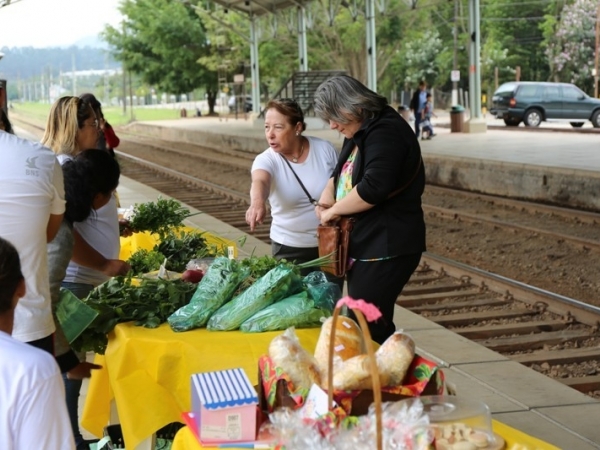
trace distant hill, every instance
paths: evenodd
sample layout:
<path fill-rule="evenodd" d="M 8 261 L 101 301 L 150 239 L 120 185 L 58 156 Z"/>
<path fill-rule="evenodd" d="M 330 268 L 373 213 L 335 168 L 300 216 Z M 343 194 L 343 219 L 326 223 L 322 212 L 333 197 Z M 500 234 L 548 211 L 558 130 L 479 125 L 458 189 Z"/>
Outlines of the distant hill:
<path fill-rule="evenodd" d="M 4 53 L 4 57 L 0 62 L 0 77 L 7 79 L 26 79 L 40 77 L 42 73 L 46 77 L 58 77 L 60 72 L 71 71 L 73 67 L 77 70 L 91 70 L 114 69 L 120 67 L 120 63 L 113 60 L 106 48 L 96 36 L 79 40 L 77 45 L 66 47 L 37 48 L 31 47 L 16 47 L 12 48 L 6 47 L 0 48 L 0 52 Z"/>
<path fill-rule="evenodd" d="M 73 45 L 77 47 L 83 48 L 87 47 L 108 50 L 108 46 L 106 42 L 100 39 L 100 37 L 92 35 L 80 39 L 76 41 Z"/>

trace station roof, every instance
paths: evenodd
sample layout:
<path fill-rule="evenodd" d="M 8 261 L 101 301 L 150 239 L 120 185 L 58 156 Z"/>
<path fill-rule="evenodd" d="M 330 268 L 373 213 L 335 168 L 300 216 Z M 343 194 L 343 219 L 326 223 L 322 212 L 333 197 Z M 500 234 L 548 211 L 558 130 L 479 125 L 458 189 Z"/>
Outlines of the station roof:
<path fill-rule="evenodd" d="M 307 0 L 212 0 L 212 2 L 220 5 L 226 9 L 234 10 L 241 13 L 248 14 L 252 14 L 259 16 L 275 12 L 292 7 L 308 5 L 307 4 L 311 2 Z"/>

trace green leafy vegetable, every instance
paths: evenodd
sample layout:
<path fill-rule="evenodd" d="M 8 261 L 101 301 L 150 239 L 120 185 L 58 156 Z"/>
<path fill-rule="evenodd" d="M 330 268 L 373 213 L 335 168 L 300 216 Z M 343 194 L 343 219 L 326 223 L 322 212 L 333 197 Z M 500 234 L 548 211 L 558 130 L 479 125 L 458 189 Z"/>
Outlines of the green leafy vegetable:
<path fill-rule="evenodd" d="M 139 249 L 131 255 L 127 262 L 131 265 L 131 271 L 134 275 L 146 273 L 159 269 L 165 258 L 163 254 L 154 250 Z"/>
<path fill-rule="evenodd" d="M 155 328 L 166 321 L 169 316 L 178 309 L 189 302 L 197 285 L 179 280 L 141 279 L 139 285 L 134 285 L 132 277 L 114 277 L 93 290 L 83 302 L 98 312 L 98 315 L 90 325 L 72 344 L 74 349 L 84 351 L 93 351 L 100 354 L 104 353 L 108 341 L 107 335 L 119 323 L 133 321 L 137 325 L 149 328 Z"/>
<path fill-rule="evenodd" d="M 133 215 L 129 224 L 130 228 L 136 232 L 147 231 L 158 234 L 161 238 L 170 232 L 174 228 L 178 228 L 183 226 L 183 220 L 193 215 L 177 201 L 172 199 L 164 199 L 159 197 L 156 202 L 149 202 L 135 205 Z"/>

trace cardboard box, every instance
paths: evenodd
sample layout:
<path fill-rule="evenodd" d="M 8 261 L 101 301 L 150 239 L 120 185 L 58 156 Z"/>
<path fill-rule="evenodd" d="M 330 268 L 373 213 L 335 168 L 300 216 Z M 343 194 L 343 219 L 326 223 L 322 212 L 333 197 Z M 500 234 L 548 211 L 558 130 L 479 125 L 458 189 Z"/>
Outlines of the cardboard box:
<path fill-rule="evenodd" d="M 256 422 L 258 398 L 255 390 L 244 371 L 239 369 L 235 369 L 195 374 L 191 376 L 192 407 L 193 416 L 196 423 L 199 438 L 202 443 L 219 443 L 243 441 L 253 441 L 256 437 Z"/>

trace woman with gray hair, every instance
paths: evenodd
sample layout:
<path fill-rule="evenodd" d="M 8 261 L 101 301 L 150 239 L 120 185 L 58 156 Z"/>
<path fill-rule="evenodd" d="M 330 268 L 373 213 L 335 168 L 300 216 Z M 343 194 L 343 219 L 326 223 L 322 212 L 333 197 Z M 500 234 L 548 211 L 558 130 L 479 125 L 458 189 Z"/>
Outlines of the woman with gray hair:
<path fill-rule="evenodd" d="M 393 316 L 396 299 L 418 265 L 425 247 L 425 226 L 421 202 L 425 181 L 425 177 L 418 140 L 410 126 L 387 102 L 385 98 L 370 90 L 354 78 L 347 76 L 335 76 L 322 83 L 316 91 L 314 108 L 317 115 L 345 137 L 337 165 L 320 198 L 319 205 L 333 205 L 328 208 L 317 206 L 316 212 L 322 224 L 334 223 L 342 216 L 352 216 L 355 220 L 349 246 L 348 295 L 356 299 L 362 299 L 377 306 L 382 314 L 382 319 L 368 325 L 374 341 L 381 343 L 395 331 Z"/>

